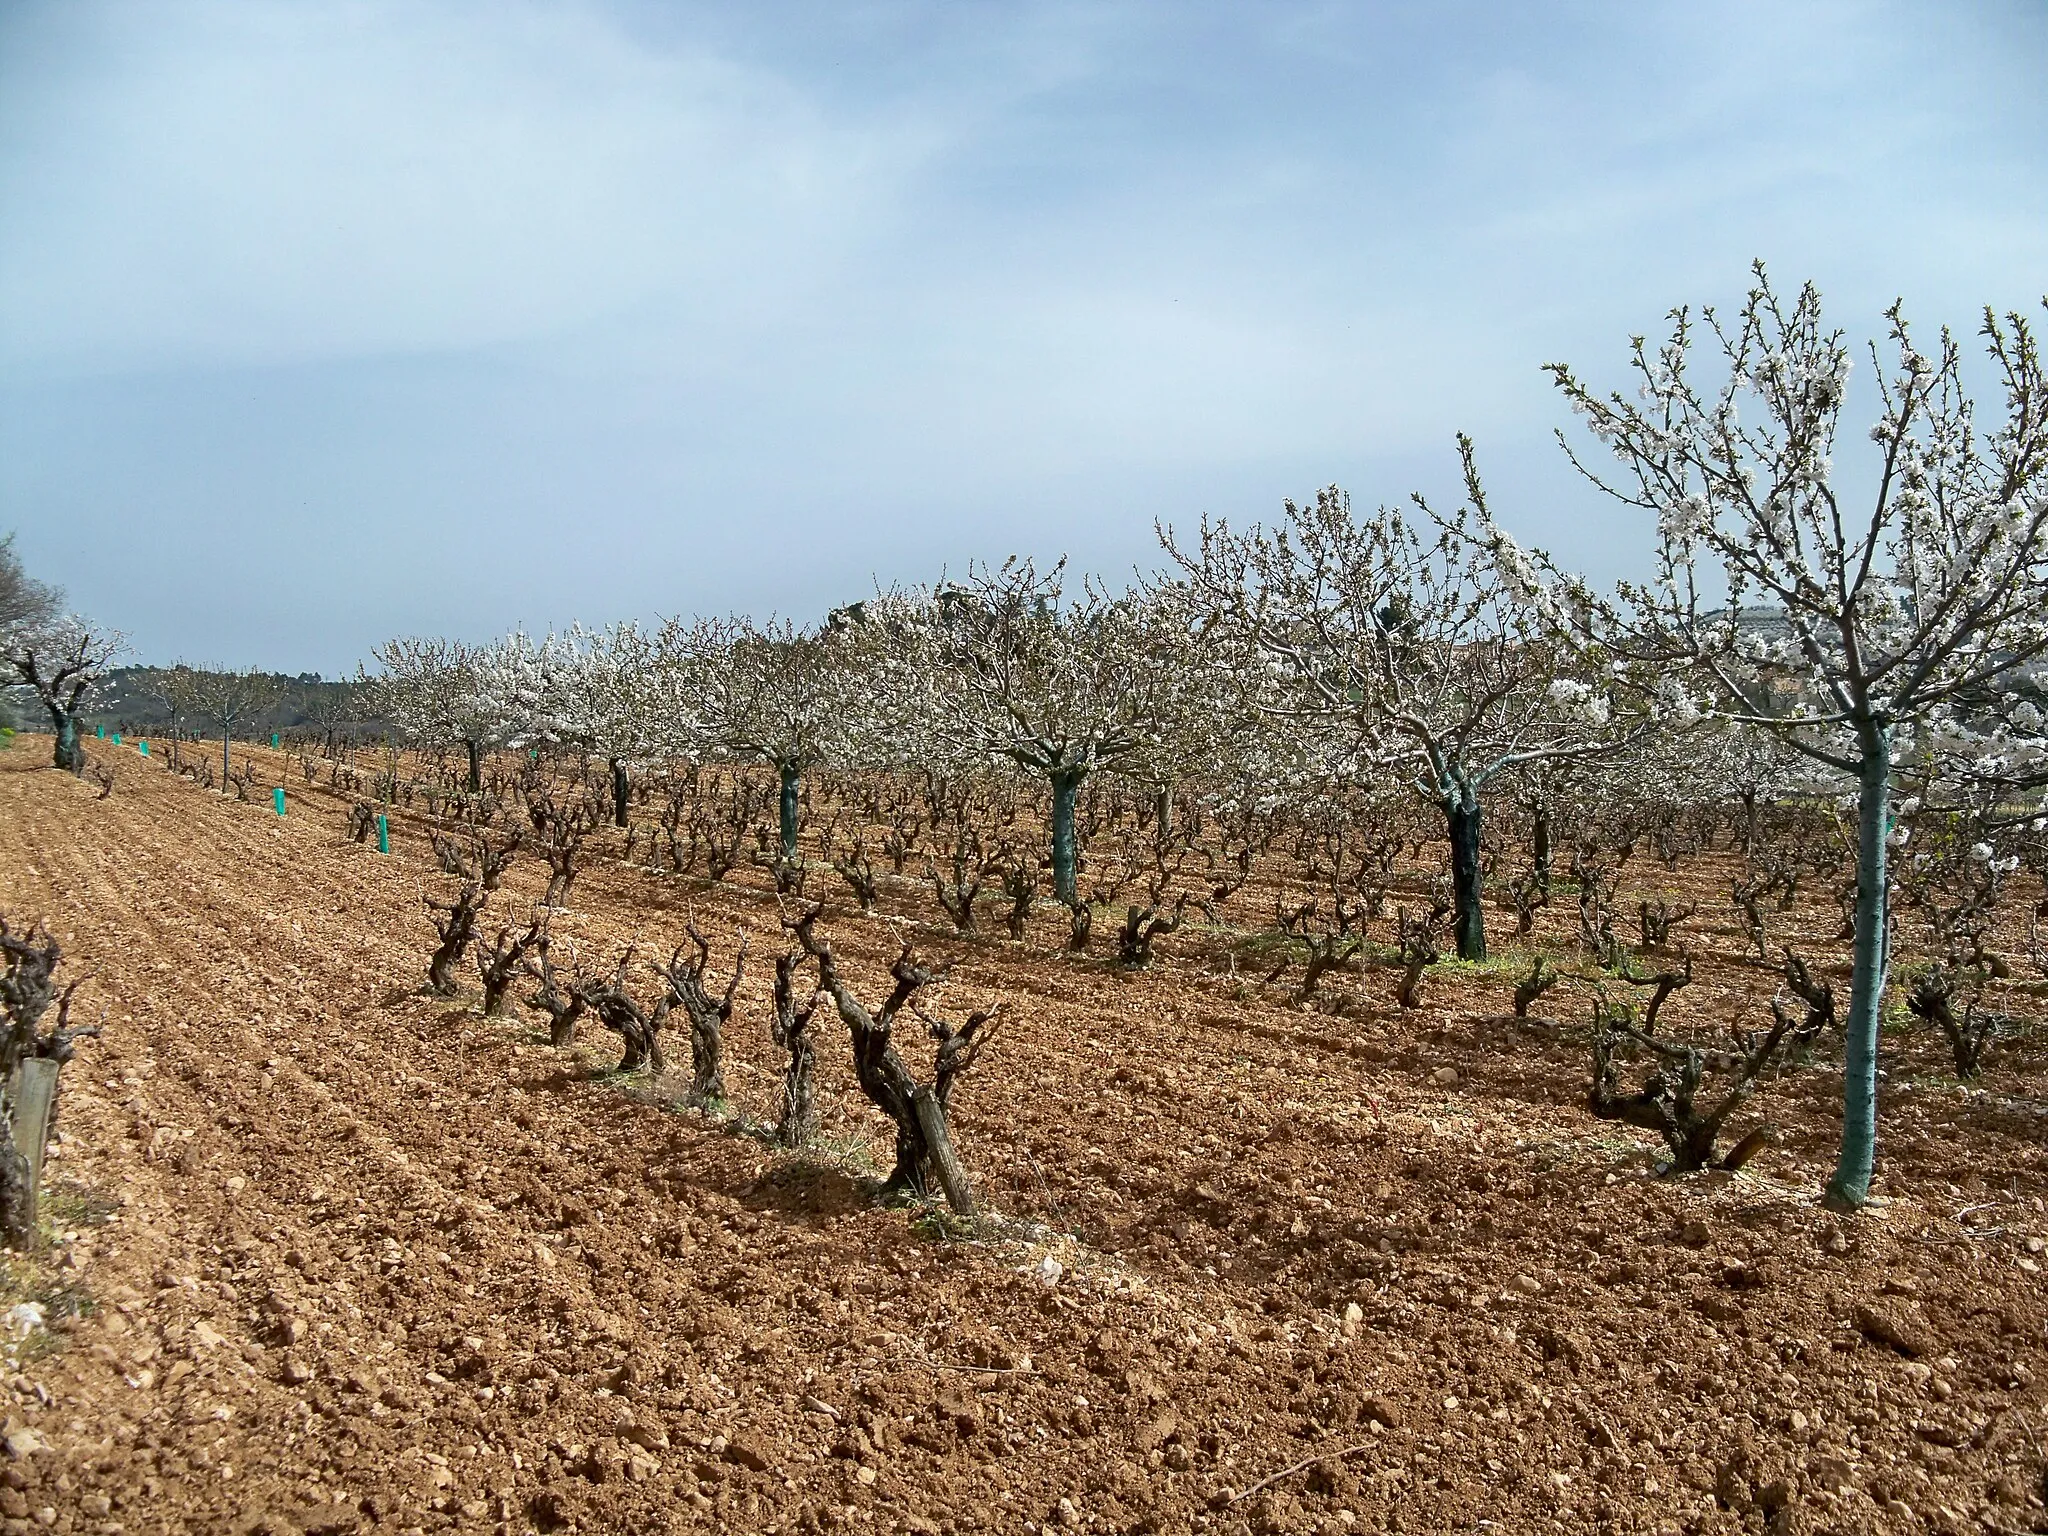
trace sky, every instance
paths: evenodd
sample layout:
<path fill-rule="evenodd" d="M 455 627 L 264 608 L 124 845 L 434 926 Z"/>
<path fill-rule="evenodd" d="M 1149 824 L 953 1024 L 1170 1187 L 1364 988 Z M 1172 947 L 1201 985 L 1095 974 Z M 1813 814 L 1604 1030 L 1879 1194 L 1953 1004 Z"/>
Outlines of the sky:
<path fill-rule="evenodd" d="M 1574 478 L 1551 434 L 1571 422 L 1540 365 L 1567 360 L 1596 383 L 1625 386 L 1628 343 L 1679 304 L 1737 306 L 1756 257 L 1788 288 L 1811 278 L 1852 337 L 1875 336 L 1894 297 L 1927 330 L 2041 302 L 2048 271 L 2048 4 L 1852 0 L 1325 3 L 600 3 L 596 0 L 0 0 L 0 517 L 30 570 L 130 637 L 135 659 L 350 673 L 381 639 L 734 611 L 807 618 L 885 586 L 1020 552 L 1119 577 L 1160 562 L 1154 522 L 1259 521 L 1334 481 L 1363 505 L 1458 496 L 1456 432 L 1472 434 L 1497 519 L 1603 581 L 1641 566 L 1652 530 Z"/>

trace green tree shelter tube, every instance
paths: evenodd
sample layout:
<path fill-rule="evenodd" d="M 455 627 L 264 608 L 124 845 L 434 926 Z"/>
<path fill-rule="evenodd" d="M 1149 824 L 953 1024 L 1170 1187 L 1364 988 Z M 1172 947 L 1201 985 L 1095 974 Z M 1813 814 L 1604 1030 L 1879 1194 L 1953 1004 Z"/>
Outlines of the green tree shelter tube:
<path fill-rule="evenodd" d="M 1869 725 L 1860 730 L 1862 758 L 1858 775 L 1857 894 L 1850 1003 L 1845 1028 L 1843 1128 L 1837 1166 L 1826 1188 L 1826 1203 L 1835 1209 L 1854 1210 L 1866 1203 L 1874 1167 L 1877 1113 L 1876 1082 L 1882 999 L 1887 967 L 1887 847 L 1891 763 L 1889 731 L 1884 725 Z"/>

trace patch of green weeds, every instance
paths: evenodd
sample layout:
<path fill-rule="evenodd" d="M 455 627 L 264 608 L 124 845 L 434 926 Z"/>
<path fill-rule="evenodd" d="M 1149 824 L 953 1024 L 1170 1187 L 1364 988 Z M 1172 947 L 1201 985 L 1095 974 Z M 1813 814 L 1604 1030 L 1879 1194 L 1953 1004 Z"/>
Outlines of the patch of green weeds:
<path fill-rule="evenodd" d="M 1298 952 L 1305 951 L 1306 946 L 1300 938 L 1277 928 L 1246 931 L 1236 936 L 1232 946 L 1232 952 L 1239 964 L 1273 964 L 1283 957 L 1291 958 Z"/>
<path fill-rule="evenodd" d="M 817 1177 L 846 1172 L 854 1167 L 870 1175 L 879 1171 L 868 1142 L 849 1139 L 819 1140 L 806 1147 L 786 1150 L 783 1164 L 792 1178 Z"/>
<path fill-rule="evenodd" d="M 47 1182 L 40 1205 L 40 1213 L 47 1228 L 52 1232 L 105 1225 L 119 1210 L 119 1202 L 102 1193 L 68 1178 Z"/>
<path fill-rule="evenodd" d="M 972 1240 L 980 1235 L 979 1224 L 955 1214 L 942 1203 L 928 1198 L 914 1198 L 915 1211 L 908 1223 L 912 1232 L 928 1241 L 952 1243 Z"/>
<path fill-rule="evenodd" d="M 1468 961 L 1449 956 L 1431 969 L 1431 976 L 1448 977 L 1464 976 L 1518 981 L 1539 956 L 1569 976 L 1565 952 L 1548 946 L 1502 948 L 1491 951 L 1484 960 Z"/>
<path fill-rule="evenodd" d="M 75 1276 L 64 1274 L 56 1263 L 59 1233 L 104 1225 L 119 1208 L 117 1200 L 67 1178 L 47 1183 L 39 1204 L 37 1237 L 32 1249 L 25 1252 L 0 1251 L 0 1313 L 25 1303 L 40 1307 L 44 1324 L 20 1338 L 0 1329 L 0 1344 L 5 1344 L 6 1358 L 20 1367 L 61 1351 L 69 1326 L 97 1312 L 98 1302 Z"/>

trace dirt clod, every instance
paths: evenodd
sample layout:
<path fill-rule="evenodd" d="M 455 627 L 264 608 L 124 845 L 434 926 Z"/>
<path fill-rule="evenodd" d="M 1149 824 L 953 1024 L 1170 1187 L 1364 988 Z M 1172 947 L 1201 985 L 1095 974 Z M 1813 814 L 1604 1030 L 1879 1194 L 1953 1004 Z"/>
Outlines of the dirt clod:
<path fill-rule="evenodd" d="M 1900 1302 L 1883 1304 L 1860 1303 L 1853 1312 L 1853 1324 L 1866 1337 L 1889 1346 L 1911 1358 L 1938 1352 L 1939 1343 L 1925 1323 L 1915 1317 Z"/>

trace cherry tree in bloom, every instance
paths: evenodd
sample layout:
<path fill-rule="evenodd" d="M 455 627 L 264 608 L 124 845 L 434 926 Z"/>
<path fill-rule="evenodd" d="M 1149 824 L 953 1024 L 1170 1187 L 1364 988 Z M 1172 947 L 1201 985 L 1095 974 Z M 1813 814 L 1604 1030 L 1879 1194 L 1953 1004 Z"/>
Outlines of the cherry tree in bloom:
<path fill-rule="evenodd" d="M 685 699 L 695 738 L 703 747 L 770 764 L 778 775 L 780 857 L 787 862 L 796 858 L 802 776 L 822 762 L 846 755 L 866 721 L 856 700 L 872 636 L 847 610 L 813 630 L 775 619 L 762 623 L 741 617 L 672 624 L 664 630 L 660 651 Z"/>
<path fill-rule="evenodd" d="M 462 744 L 468 756 L 467 786 L 473 794 L 481 789 L 482 752 L 501 741 L 509 725 L 498 689 L 487 689 L 478 669 L 490 650 L 438 637 L 401 637 L 386 642 L 373 653 L 379 672 L 362 671 L 360 680 L 377 710 L 411 740 Z"/>
<path fill-rule="evenodd" d="M 597 631 L 574 623 L 565 631 L 535 639 L 519 631 L 473 654 L 472 671 L 478 699 L 501 726 L 509 744 L 569 747 L 602 757 L 610 773 L 614 822 L 623 827 L 628 819 L 631 765 L 641 763 L 673 744 L 674 730 L 665 703 L 656 639 L 628 620 Z"/>
<path fill-rule="evenodd" d="M 50 720 L 55 741 L 54 766 L 81 774 L 87 763 L 77 730 L 85 702 L 125 646 L 124 637 L 81 616 L 64 612 L 62 590 L 28 576 L 9 534 L 0 538 L 0 685 L 28 688 Z"/>
<path fill-rule="evenodd" d="M 1591 483 L 1655 521 L 1655 574 L 1604 596 L 1495 529 L 1484 530 L 1499 569 L 1563 640 L 1656 674 L 1700 712 L 1762 731 L 1855 785 L 1859 834 L 1853 980 L 1847 1027 L 1842 1145 L 1826 1198 L 1841 1210 L 1865 1203 L 1874 1166 L 1880 1001 L 1887 974 L 1887 854 L 1896 762 L 1942 740 L 2000 734 L 2003 758 L 2040 747 L 2040 713 L 2024 708 L 2022 680 L 2048 649 L 2048 391 L 2033 333 L 2024 316 L 1985 311 L 1980 332 L 2001 391 L 1998 420 L 1980 426 L 1954 337 L 1944 329 L 1930 354 L 1915 343 L 1899 303 L 1888 309 L 1886 341 L 1872 346 L 1880 410 L 1869 434 L 1876 460 L 1873 492 L 1858 506 L 1838 490 L 1832 465 L 1853 357 L 1841 331 L 1824 328 L 1819 295 L 1810 284 L 1787 304 L 1757 264 L 1754 285 L 1734 317 L 1677 309 L 1663 344 L 1632 343 L 1636 394 L 1597 393 L 1563 363 L 1549 367 L 1556 385 L 1620 467 L 1605 475 L 1565 446 Z M 1970 754 L 1950 750 L 1943 760 L 1965 774 Z"/>
<path fill-rule="evenodd" d="M 1480 822 L 1483 792 L 1500 775 L 1540 763 L 1607 752 L 1638 727 L 1614 716 L 1612 683 L 1605 673 L 1564 666 L 1518 586 L 1506 581 L 1468 531 L 1487 514 L 1469 442 L 1460 438 L 1469 505 L 1439 519 L 1417 498 L 1433 530 L 1388 507 L 1361 518 L 1339 487 L 1322 489 L 1312 504 L 1286 503 L 1284 523 L 1241 532 L 1204 520 L 1194 549 L 1162 531 L 1162 541 L 1220 628 L 1240 647 L 1238 671 L 1252 707 L 1318 743 L 1333 769 L 1357 777 L 1396 772 L 1444 816 L 1451 846 L 1456 950 L 1463 959 L 1485 958 Z"/>
<path fill-rule="evenodd" d="M 79 615 L 33 614 L 0 630 L 0 666 L 5 682 L 29 689 L 49 719 L 55 740 L 54 766 L 77 774 L 83 772 L 87 761 L 79 737 L 79 717 L 92 690 L 100 684 L 114 660 L 125 648 L 124 636 Z"/>
<path fill-rule="evenodd" d="M 1202 618 L 1176 583 L 1115 593 L 1086 582 L 1077 594 L 1067 588 L 1064 561 L 1041 573 L 1031 561 L 1013 557 L 998 567 L 971 566 L 964 581 L 921 592 L 892 594 L 867 607 L 867 617 L 887 638 L 876 674 L 876 696 L 892 719 L 884 731 L 921 760 L 1013 764 L 1047 780 L 1052 796 L 1051 855 L 1056 899 L 1071 908 L 1078 902 L 1075 809 L 1080 786 L 1097 770 L 1140 767 L 1153 783 L 1170 777 L 1209 740 L 1215 693 Z"/>

